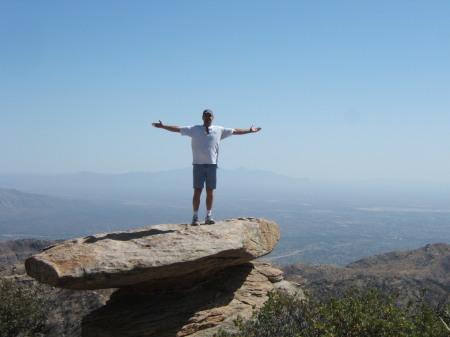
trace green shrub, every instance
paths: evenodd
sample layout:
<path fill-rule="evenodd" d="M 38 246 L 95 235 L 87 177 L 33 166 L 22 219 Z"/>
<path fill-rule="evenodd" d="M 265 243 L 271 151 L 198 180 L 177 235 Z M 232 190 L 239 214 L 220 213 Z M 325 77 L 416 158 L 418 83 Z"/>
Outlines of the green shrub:
<path fill-rule="evenodd" d="M 44 304 L 36 297 L 36 293 L 29 287 L 21 286 L 16 282 L 5 280 L 0 280 L 0 336 L 34 336 L 39 333 L 45 332 L 45 321 Z"/>
<path fill-rule="evenodd" d="M 408 307 L 410 311 L 410 316 L 415 328 L 416 336 L 432 337 L 437 336 L 450 336 L 450 330 L 449 326 L 450 322 L 450 306 L 447 301 L 447 299 L 439 304 L 436 308 L 431 307 L 425 300 L 426 294 L 426 290 L 423 290 L 421 296 L 416 300 L 409 303 Z M 445 327 L 447 334 L 443 333 L 442 327 Z"/>
<path fill-rule="evenodd" d="M 236 333 L 219 332 L 215 337 L 323 337 L 362 337 L 367 336 L 388 337 L 450 337 L 450 331 L 447 326 L 449 322 L 449 306 L 440 309 L 431 307 L 421 300 L 414 301 L 406 308 L 395 305 L 396 295 L 383 295 L 380 290 L 373 288 L 366 291 L 361 291 L 353 288 L 346 291 L 339 297 L 333 297 L 327 301 L 321 303 L 316 301 L 310 296 L 303 300 L 299 300 L 278 292 L 270 293 L 269 298 L 261 310 L 254 312 L 252 319 L 245 321 L 239 318 L 234 323 L 240 332 Z"/>

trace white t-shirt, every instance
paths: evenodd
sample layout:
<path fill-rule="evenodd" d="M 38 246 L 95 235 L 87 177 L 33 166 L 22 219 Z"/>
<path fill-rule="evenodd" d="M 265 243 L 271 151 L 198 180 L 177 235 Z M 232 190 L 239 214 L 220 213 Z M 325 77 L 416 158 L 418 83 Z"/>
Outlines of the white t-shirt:
<path fill-rule="evenodd" d="M 207 133 L 204 125 L 195 125 L 197 126 L 183 127 L 180 128 L 181 135 L 191 137 L 191 142 L 193 157 L 193 164 L 217 164 L 219 151 L 219 144 L 221 140 L 227 138 L 233 134 L 234 129 L 211 125 L 209 128 L 209 133 Z"/>

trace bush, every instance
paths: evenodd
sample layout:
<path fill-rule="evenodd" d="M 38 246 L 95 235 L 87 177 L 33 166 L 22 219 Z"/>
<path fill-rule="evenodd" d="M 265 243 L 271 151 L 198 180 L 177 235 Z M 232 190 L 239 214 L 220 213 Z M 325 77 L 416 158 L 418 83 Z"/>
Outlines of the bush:
<path fill-rule="evenodd" d="M 36 334 L 45 332 L 45 323 L 46 319 L 44 311 L 44 304 L 36 296 L 36 292 L 28 287 L 22 287 L 16 282 L 5 280 L 0 280 L 0 336 L 36 336 Z"/>
<path fill-rule="evenodd" d="M 449 305 L 438 308 L 432 308 L 420 299 L 403 308 L 395 305 L 396 295 L 383 295 L 380 290 L 373 288 L 366 291 L 352 289 L 347 290 L 341 297 L 333 297 L 327 301 L 322 303 L 317 302 L 310 296 L 303 300 L 295 299 L 279 292 L 269 293 L 269 298 L 261 310 L 254 312 L 252 319 L 245 321 L 240 318 L 234 321 L 239 333 L 229 333 L 222 331 L 214 336 L 218 337 L 332 337 L 336 336 L 355 337 L 369 336 L 386 337 L 448 337 L 450 333 L 447 326 L 450 320 L 449 315 Z"/>

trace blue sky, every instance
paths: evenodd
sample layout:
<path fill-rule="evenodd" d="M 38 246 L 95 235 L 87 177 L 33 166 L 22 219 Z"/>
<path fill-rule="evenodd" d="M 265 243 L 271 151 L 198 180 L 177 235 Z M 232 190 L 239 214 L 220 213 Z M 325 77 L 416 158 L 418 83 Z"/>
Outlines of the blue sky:
<path fill-rule="evenodd" d="M 191 166 L 190 139 L 151 126 L 151 122 L 160 120 L 169 125 L 191 125 L 201 123 L 201 112 L 208 107 L 216 113 L 215 124 L 235 128 L 247 128 L 253 124 L 264 128 L 260 133 L 229 138 L 221 144 L 220 166 L 228 169 L 243 167 L 314 179 L 368 179 L 375 178 L 450 181 L 450 1 L 175 1 L 0 1 L 0 172 L 69 173 L 83 171 L 110 173 L 169 170 Z"/>

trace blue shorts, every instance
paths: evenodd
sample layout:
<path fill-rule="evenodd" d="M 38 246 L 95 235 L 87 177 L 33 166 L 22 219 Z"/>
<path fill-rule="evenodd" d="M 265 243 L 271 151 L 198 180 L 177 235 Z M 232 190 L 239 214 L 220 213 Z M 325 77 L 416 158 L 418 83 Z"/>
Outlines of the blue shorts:
<path fill-rule="evenodd" d="M 202 188 L 206 185 L 206 189 L 216 189 L 216 180 L 217 164 L 193 164 L 193 188 L 196 189 Z"/>

